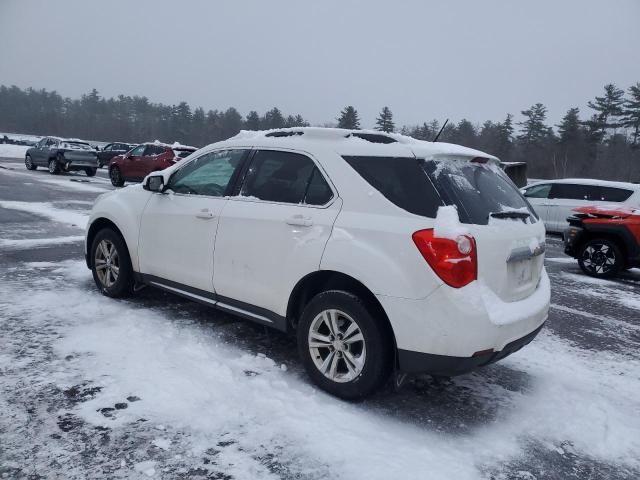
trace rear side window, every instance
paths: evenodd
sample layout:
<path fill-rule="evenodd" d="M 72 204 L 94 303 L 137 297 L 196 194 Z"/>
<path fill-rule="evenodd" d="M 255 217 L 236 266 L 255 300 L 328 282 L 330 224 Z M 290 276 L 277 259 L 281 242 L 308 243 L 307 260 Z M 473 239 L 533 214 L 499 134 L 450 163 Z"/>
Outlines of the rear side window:
<path fill-rule="evenodd" d="M 598 199 L 602 201 L 615 202 L 624 202 L 633 194 L 632 190 L 625 189 L 613 187 L 598 187 L 597 189 Z"/>
<path fill-rule="evenodd" d="M 435 218 L 439 206 L 444 204 L 425 172 L 421 161 L 412 157 L 380 157 L 344 156 L 343 158 L 373 187 L 397 206 L 413 214 Z"/>
<path fill-rule="evenodd" d="M 254 197 L 262 200 L 283 203 L 321 205 L 327 203 L 332 195 L 331 190 L 312 160 L 305 155 L 289 152 L 266 150 L 260 150 L 256 152 L 240 193 L 241 196 Z"/>
<path fill-rule="evenodd" d="M 549 194 L 549 198 L 556 199 L 590 200 L 598 200 L 597 187 L 588 185 L 558 183 L 554 183 Z"/>

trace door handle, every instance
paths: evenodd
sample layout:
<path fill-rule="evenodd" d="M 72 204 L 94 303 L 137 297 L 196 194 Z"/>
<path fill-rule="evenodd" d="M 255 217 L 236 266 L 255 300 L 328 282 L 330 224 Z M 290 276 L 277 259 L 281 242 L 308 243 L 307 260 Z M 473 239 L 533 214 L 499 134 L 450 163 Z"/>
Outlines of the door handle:
<path fill-rule="evenodd" d="M 215 215 L 207 209 L 204 209 L 194 215 L 198 218 L 207 220 L 212 219 L 216 216 Z"/>
<path fill-rule="evenodd" d="M 313 225 L 313 221 L 312 221 L 311 217 L 306 217 L 300 214 L 296 215 L 294 215 L 286 219 L 286 223 L 289 225 L 298 226 L 309 226 Z"/>

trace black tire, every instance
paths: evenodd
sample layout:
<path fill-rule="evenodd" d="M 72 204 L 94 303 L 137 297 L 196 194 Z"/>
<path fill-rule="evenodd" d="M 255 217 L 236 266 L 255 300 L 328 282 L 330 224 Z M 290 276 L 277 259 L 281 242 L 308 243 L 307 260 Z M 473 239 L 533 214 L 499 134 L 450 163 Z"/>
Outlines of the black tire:
<path fill-rule="evenodd" d="M 308 374 L 319 387 L 331 394 L 347 400 L 358 400 L 370 395 L 384 385 L 392 371 L 393 353 L 393 345 L 391 334 L 385 320 L 375 315 L 359 297 L 349 292 L 338 290 L 331 290 L 316 295 L 305 308 L 299 323 L 297 332 L 299 352 Z M 340 347 L 323 348 L 325 354 L 324 358 L 320 349 L 315 350 L 315 355 L 311 352 L 310 339 L 310 330 L 322 313 L 329 310 L 336 310 L 345 314 L 356 324 L 363 338 L 361 349 L 367 348 L 363 365 L 357 375 L 353 379 L 342 382 L 332 380 L 321 371 L 315 362 L 326 362 L 330 352 L 340 355 L 337 368 L 348 374 L 346 353 L 339 353 Z M 354 349 L 351 353 L 357 353 Z"/>
<path fill-rule="evenodd" d="M 96 175 L 97 169 L 98 168 L 87 168 L 86 167 L 85 172 L 88 177 L 92 177 Z"/>
<path fill-rule="evenodd" d="M 99 231 L 94 238 L 89 252 L 91 268 L 94 280 L 98 288 L 104 295 L 114 298 L 124 298 L 130 296 L 133 292 L 134 279 L 132 266 L 127 246 L 120 234 L 110 228 L 106 228 Z M 117 254 L 110 254 L 111 262 L 116 265 L 116 257 L 118 270 L 117 277 L 113 283 L 109 284 L 103 280 L 105 274 L 99 274 L 97 268 L 97 264 L 101 264 L 101 259 L 105 256 L 97 252 L 101 245 L 106 248 L 114 249 Z M 111 272 L 110 280 L 114 278 L 113 272 Z"/>
<path fill-rule="evenodd" d="M 27 169 L 32 171 L 37 169 L 37 165 L 34 164 L 32 159 L 30 155 L 26 155 L 25 160 L 25 165 Z"/>
<path fill-rule="evenodd" d="M 624 261 L 621 249 L 614 241 L 603 238 L 593 238 L 582 245 L 578 253 L 578 262 L 580 267 L 584 273 L 590 276 L 598 278 L 608 278 L 617 275 L 624 267 Z"/>
<path fill-rule="evenodd" d="M 51 158 L 53 159 L 49 159 L 48 163 L 48 167 L 49 173 L 55 175 L 60 173 L 60 166 L 58 163 L 57 159 Z"/>
<path fill-rule="evenodd" d="M 109 171 L 109 175 L 112 185 L 116 187 L 121 187 L 123 186 L 125 182 L 120 170 L 118 166 L 112 166 Z"/>

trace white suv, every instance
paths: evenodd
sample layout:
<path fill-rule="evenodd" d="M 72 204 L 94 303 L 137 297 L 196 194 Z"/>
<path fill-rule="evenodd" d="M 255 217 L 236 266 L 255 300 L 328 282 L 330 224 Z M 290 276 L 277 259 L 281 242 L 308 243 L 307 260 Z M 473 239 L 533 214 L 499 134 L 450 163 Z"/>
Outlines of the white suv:
<path fill-rule="evenodd" d="M 489 154 L 454 145 L 419 141 L 403 136 L 375 132 L 314 128 L 296 128 L 264 132 L 243 132 L 229 140 L 207 146 L 162 172 L 154 172 L 141 184 L 105 194 L 95 203 L 86 232 L 86 259 L 99 289 L 109 297 L 129 295 L 143 285 L 151 285 L 283 331 L 296 331 L 300 354 L 311 377 L 321 388 L 346 399 L 366 396 L 382 385 L 392 372 L 426 372 L 450 377 L 503 358 L 532 340 L 546 321 L 550 297 L 549 280 L 543 265 L 545 229 L 531 207 Z"/>

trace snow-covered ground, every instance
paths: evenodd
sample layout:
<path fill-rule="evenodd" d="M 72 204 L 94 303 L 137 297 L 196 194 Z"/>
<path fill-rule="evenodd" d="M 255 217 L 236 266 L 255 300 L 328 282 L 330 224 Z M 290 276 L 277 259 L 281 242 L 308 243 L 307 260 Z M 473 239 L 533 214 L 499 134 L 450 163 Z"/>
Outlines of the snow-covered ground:
<path fill-rule="evenodd" d="M 17 158 L 24 159 L 26 151 L 32 147 L 20 145 L 4 144 L 0 144 L 0 158 Z"/>
<path fill-rule="evenodd" d="M 633 272 L 619 281 L 593 280 L 580 274 L 574 263 L 565 261 L 558 241 L 548 240 L 548 265 L 555 295 L 548 325 L 533 343 L 501 362 L 465 376 L 438 381 L 425 377 L 412 379 L 397 392 L 391 387 L 365 402 L 353 404 L 337 400 L 314 388 L 301 369 L 293 339 L 207 308 L 149 288 L 130 300 L 120 301 L 100 296 L 82 258 L 80 236 L 93 192 L 65 192 L 32 176 L 38 194 L 28 201 L 2 193 L 3 180 L 18 178 L 0 170 L 0 221 L 0 269 L 0 478 L 30 478 L 339 479 L 445 479 L 640 478 L 640 309 L 640 272 Z M 34 236 L 34 222 L 49 235 L 43 240 L 41 232 Z M 33 246 L 39 247 L 38 261 L 34 261 Z"/>

